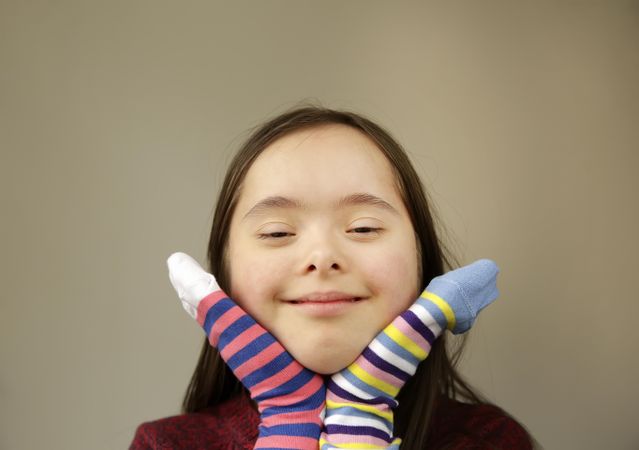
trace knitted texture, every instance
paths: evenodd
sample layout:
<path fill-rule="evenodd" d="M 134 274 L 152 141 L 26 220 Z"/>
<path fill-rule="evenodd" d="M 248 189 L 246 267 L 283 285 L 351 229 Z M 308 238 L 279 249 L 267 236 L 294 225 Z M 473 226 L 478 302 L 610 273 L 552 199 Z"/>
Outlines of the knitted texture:
<path fill-rule="evenodd" d="M 198 412 L 177 415 L 142 423 L 138 427 L 128 450 L 249 450 L 254 448 L 258 434 L 259 414 L 253 407 L 250 400 L 241 394 L 221 403 L 206 408 Z M 470 405 L 441 396 L 435 400 L 433 418 L 429 426 L 428 438 L 423 448 L 431 450 L 439 450 L 443 448 L 450 450 L 492 450 L 496 449 L 509 450 L 531 450 L 532 446 L 525 428 L 501 409 L 493 405 Z"/>
<path fill-rule="evenodd" d="M 325 427 L 320 439 L 320 449 L 325 450 L 340 448 L 376 448 L 399 449 L 402 440 L 393 436 L 393 410 L 399 404 L 395 398 L 403 385 L 415 372 L 419 363 L 427 357 L 434 341 L 446 328 L 457 334 L 465 332 L 471 327 L 480 311 L 497 298 L 496 278 L 499 271 L 495 263 L 489 260 L 479 260 L 474 263 L 435 278 L 431 282 L 412 306 L 401 314 L 377 336 L 353 363 L 330 378 L 327 391 Z"/>
<path fill-rule="evenodd" d="M 236 376 L 249 391 L 252 399 L 257 403 L 260 416 L 259 432 L 255 449 L 317 449 L 321 426 L 326 393 L 323 378 L 299 364 L 270 333 L 259 324 L 220 289 L 212 275 L 205 272 L 194 259 L 184 253 L 174 253 L 167 261 L 170 279 L 188 313 L 196 319 L 207 335 L 210 344 L 218 349 L 221 356 Z"/>

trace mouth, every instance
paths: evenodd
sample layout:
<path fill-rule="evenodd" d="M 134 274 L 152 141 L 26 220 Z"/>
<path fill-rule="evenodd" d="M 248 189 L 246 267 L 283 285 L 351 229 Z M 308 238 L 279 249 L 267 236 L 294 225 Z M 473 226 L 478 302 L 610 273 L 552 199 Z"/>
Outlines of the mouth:
<path fill-rule="evenodd" d="M 317 291 L 298 297 L 294 297 L 287 301 L 293 304 L 318 304 L 355 303 L 359 302 L 365 299 L 365 297 L 354 293 L 350 293 L 339 291 L 322 291 L 324 292 Z"/>
<path fill-rule="evenodd" d="M 357 305 L 366 301 L 368 297 L 337 291 L 331 291 L 329 292 L 316 292 L 299 297 L 294 297 L 286 302 L 292 308 L 300 313 L 309 317 L 324 319 L 342 316 L 349 313 L 352 309 L 357 307 Z"/>
<path fill-rule="evenodd" d="M 328 300 L 311 300 L 307 299 L 291 300 L 287 303 L 296 304 L 326 304 L 349 303 L 355 303 L 365 300 L 361 297 L 347 297 L 345 298 L 340 298 Z"/>

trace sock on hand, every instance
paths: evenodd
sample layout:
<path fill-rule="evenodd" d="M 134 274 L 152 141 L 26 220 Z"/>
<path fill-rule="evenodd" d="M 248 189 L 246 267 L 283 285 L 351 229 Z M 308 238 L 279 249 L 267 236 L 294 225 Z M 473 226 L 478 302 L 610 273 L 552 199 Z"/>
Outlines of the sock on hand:
<path fill-rule="evenodd" d="M 328 386 L 326 407 L 325 428 L 320 439 L 320 450 L 346 448 L 370 448 L 399 449 L 402 440 L 393 436 L 393 410 L 399 404 L 395 398 L 406 381 L 413 376 L 419 363 L 426 359 L 435 340 L 446 328 L 457 334 L 465 332 L 472 326 L 479 312 L 498 297 L 496 278 L 499 270 L 494 262 L 484 259 L 434 278 L 413 305 L 401 314 L 381 332 L 351 365 L 331 377 Z"/>
<path fill-rule="evenodd" d="M 326 391 L 322 377 L 299 364 L 269 332 L 260 325 L 221 290 L 212 275 L 204 271 L 194 259 L 183 253 L 174 253 L 167 260 L 170 280 L 180 299 L 184 308 L 203 328 L 211 345 L 219 350 L 221 356 L 236 376 L 249 391 L 260 412 L 259 436 L 255 445 L 255 449 L 317 449 L 321 430 Z"/>

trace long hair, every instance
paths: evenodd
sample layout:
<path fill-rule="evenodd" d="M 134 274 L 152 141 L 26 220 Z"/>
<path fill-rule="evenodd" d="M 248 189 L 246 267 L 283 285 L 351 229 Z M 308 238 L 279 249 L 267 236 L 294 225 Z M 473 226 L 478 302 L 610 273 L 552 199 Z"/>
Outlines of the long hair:
<path fill-rule="evenodd" d="M 214 214 L 207 255 L 210 270 L 216 277 L 221 288 L 228 292 L 229 275 L 226 254 L 230 223 L 240 195 L 243 181 L 252 164 L 270 144 L 286 135 L 299 130 L 326 125 L 339 124 L 350 126 L 372 139 L 391 164 L 400 193 L 416 234 L 421 270 L 421 291 L 434 278 L 457 265 L 438 236 L 429 201 L 419 178 L 404 150 L 384 129 L 358 114 L 313 106 L 304 106 L 286 112 L 256 128 L 235 156 L 227 171 Z M 395 434 L 403 439 L 402 449 L 421 449 L 427 441 L 437 399 L 441 395 L 475 404 L 490 403 L 468 384 L 455 369 L 465 343 L 467 334 L 460 338 L 456 349 L 449 355 L 446 332 L 436 340 L 427 359 L 419 365 L 415 374 L 403 387 L 397 397 L 399 405 L 395 413 Z M 248 393 L 222 359 L 216 349 L 210 346 L 205 337 L 197 365 L 186 392 L 182 407 L 184 413 L 195 412 L 222 402 L 234 396 Z"/>

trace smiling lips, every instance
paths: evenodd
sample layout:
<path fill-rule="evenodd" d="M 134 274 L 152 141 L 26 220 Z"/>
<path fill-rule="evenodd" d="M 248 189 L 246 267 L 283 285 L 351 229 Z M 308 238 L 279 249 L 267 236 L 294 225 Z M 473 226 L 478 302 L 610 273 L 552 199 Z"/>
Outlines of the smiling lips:
<path fill-rule="evenodd" d="M 345 303 L 352 303 L 357 302 L 363 299 L 363 297 L 351 295 L 343 292 L 332 291 L 330 292 L 317 292 L 309 294 L 294 300 L 290 300 L 289 303 L 296 304 L 315 304 L 317 305 L 326 304 Z"/>

